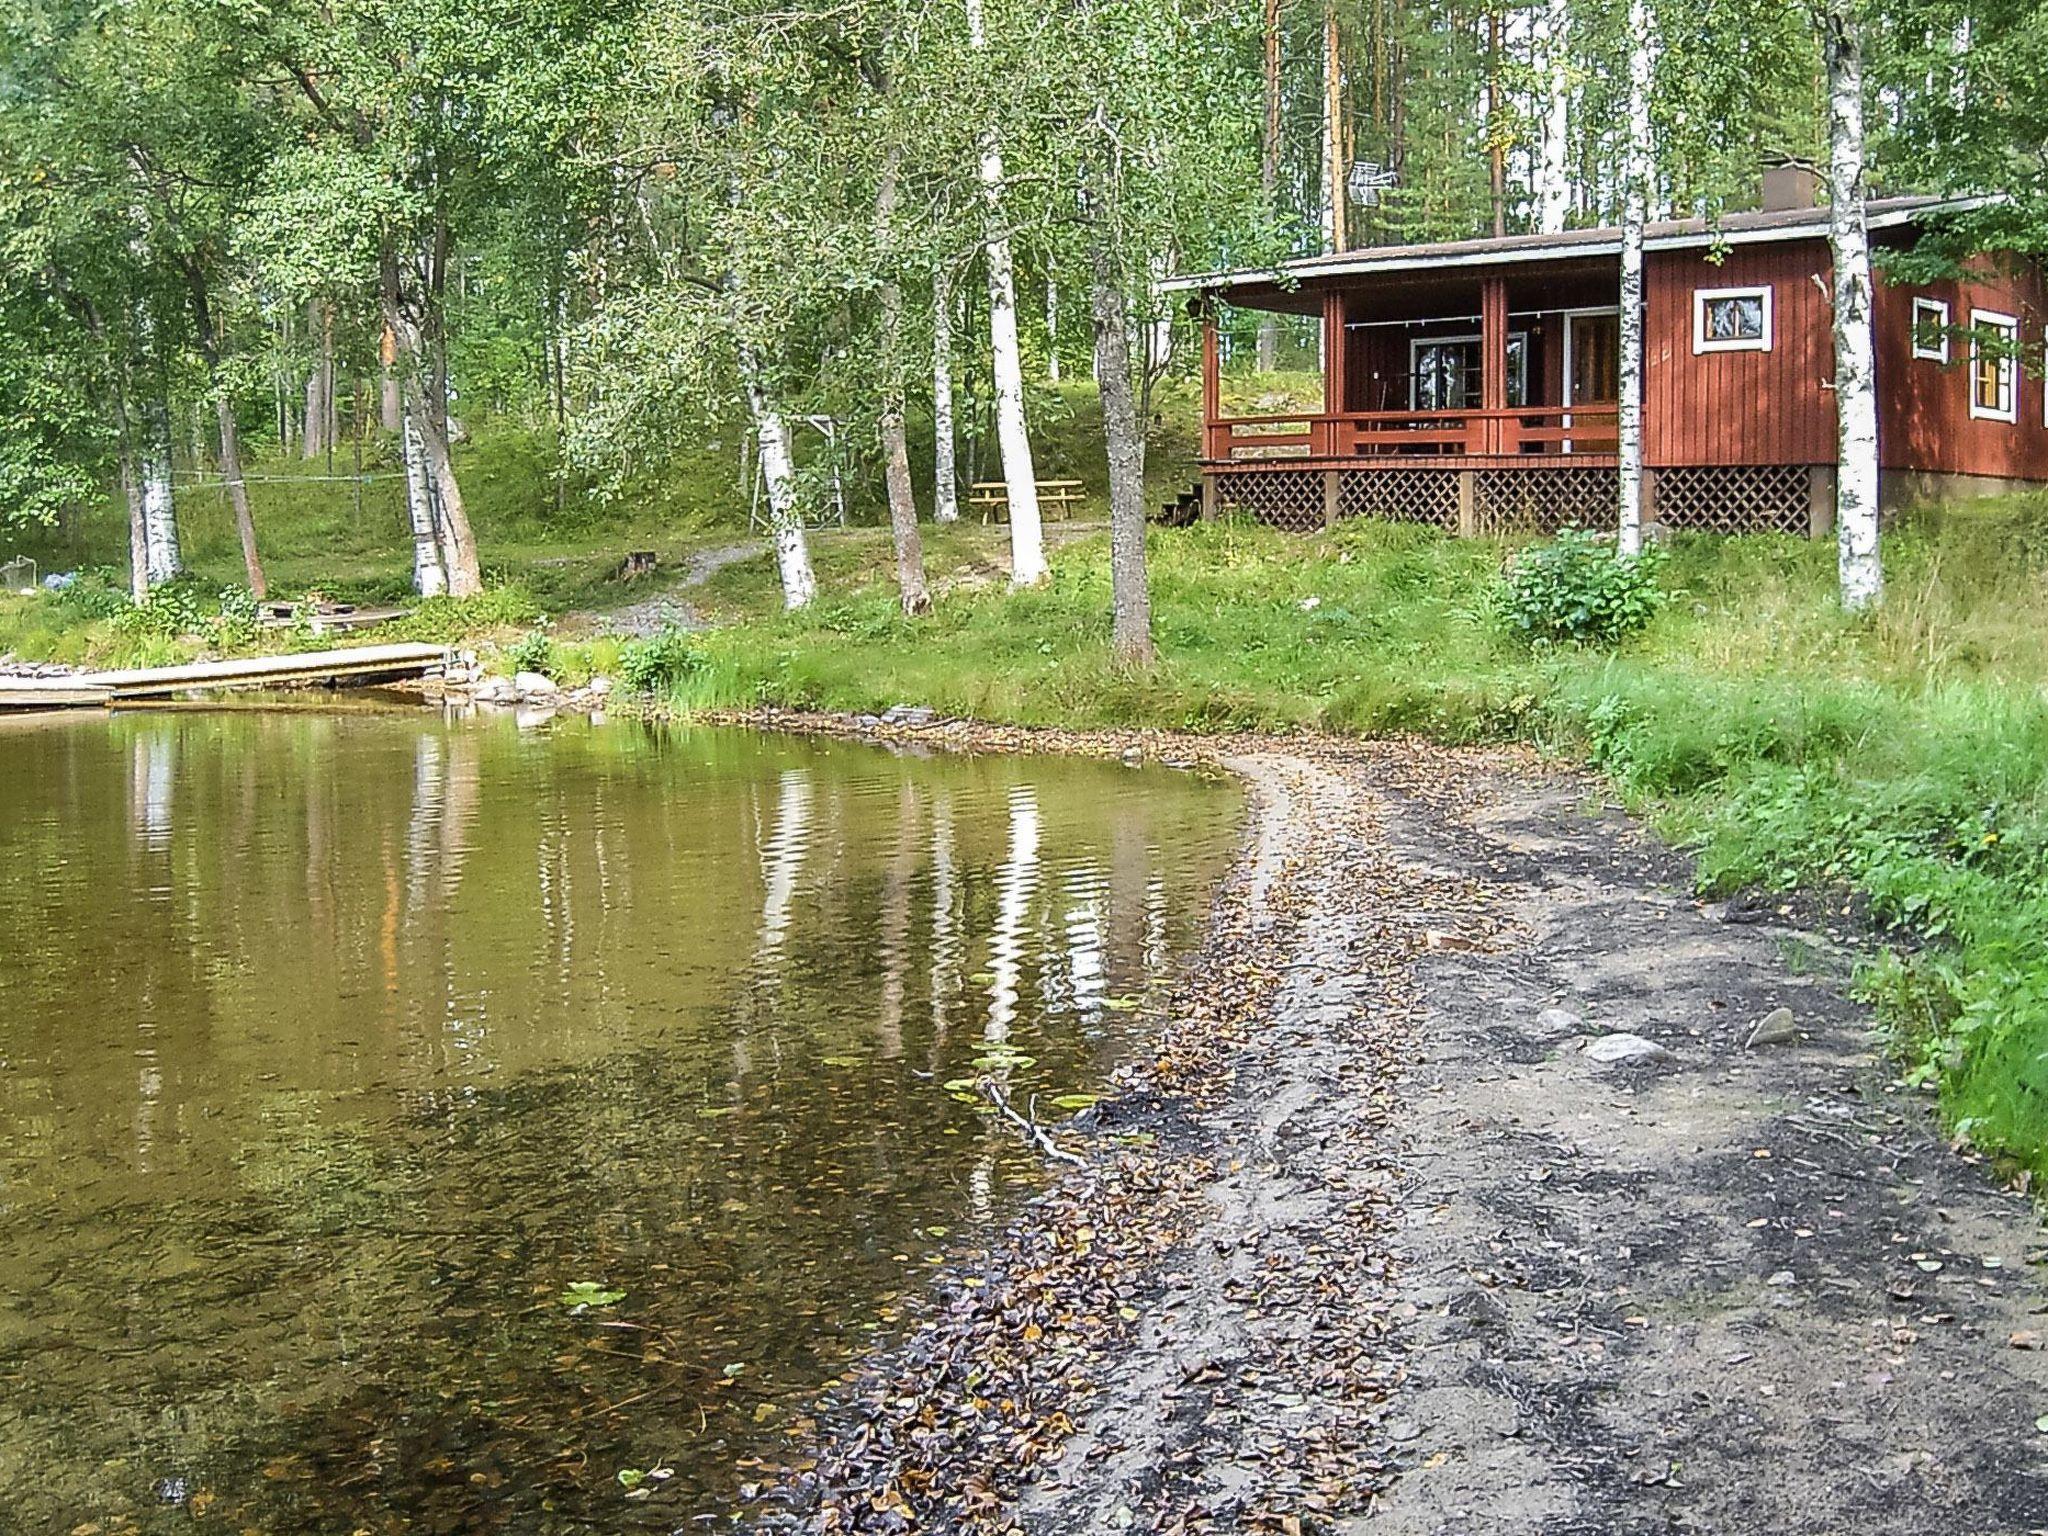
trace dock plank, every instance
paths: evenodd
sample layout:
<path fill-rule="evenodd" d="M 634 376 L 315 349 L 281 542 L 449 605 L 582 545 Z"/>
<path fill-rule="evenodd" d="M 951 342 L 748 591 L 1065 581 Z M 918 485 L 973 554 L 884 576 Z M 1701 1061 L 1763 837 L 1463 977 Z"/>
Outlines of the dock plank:
<path fill-rule="evenodd" d="M 0 707 L 22 708 L 79 707 L 156 697 L 194 690 L 275 686 L 343 679 L 399 678 L 428 675 L 445 667 L 449 655 L 445 648 L 421 643 L 401 643 L 150 668 L 106 671 L 59 678 L 0 679 Z"/>

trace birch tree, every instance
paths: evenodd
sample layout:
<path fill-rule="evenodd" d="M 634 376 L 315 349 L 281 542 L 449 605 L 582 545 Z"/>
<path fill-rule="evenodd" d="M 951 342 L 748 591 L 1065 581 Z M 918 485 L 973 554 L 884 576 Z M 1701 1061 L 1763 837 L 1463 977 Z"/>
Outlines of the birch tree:
<path fill-rule="evenodd" d="M 932 356 L 934 455 L 934 521 L 946 525 L 957 521 L 959 516 L 956 428 L 953 377 L 953 313 L 954 293 L 950 276 L 943 268 L 935 267 L 932 282 Z"/>
<path fill-rule="evenodd" d="M 998 126 L 991 120 L 981 132 L 977 166 L 985 214 L 984 264 L 988 288 L 991 359 L 997 428 L 1011 535 L 1012 583 L 1017 586 L 1037 585 L 1047 576 L 1036 476 L 1026 414 L 1011 235 L 1005 220 L 1006 180 Z M 987 55 L 989 44 L 983 0 L 964 0 L 969 47 L 977 54 Z"/>
<path fill-rule="evenodd" d="M 797 490 L 786 417 L 769 396 L 759 355 L 750 347 L 743 347 L 741 361 L 747 402 L 754 429 L 761 471 L 769 504 L 771 532 L 786 611 L 794 611 L 806 607 L 816 598 L 817 586 Z"/>
<path fill-rule="evenodd" d="M 1646 0 L 1629 0 L 1627 31 L 1627 113 L 1619 299 L 1618 437 L 1619 465 L 1618 551 L 1631 559 L 1641 551 L 1644 479 L 1643 446 L 1643 248 L 1650 158 L 1653 19 Z"/>
<path fill-rule="evenodd" d="M 401 448 L 407 508 L 413 543 L 414 590 L 424 597 L 442 596 L 449 590 L 433 490 L 417 428 L 400 401 Z"/>
<path fill-rule="evenodd" d="M 1570 0 L 1539 0 L 1533 16 L 1538 92 L 1541 110 L 1534 161 L 1534 197 L 1536 226 L 1540 233 L 1557 234 L 1566 229 L 1571 200 L 1569 173 L 1571 79 Z"/>
<path fill-rule="evenodd" d="M 1833 329 L 1838 450 L 1836 509 L 1840 595 L 1844 606 L 1852 612 L 1867 609 L 1881 600 L 1883 584 L 1879 545 L 1878 428 L 1872 324 L 1872 268 L 1865 214 L 1865 153 L 1862 21 L 1856 0 L 1828 0 L 1820 16 L 1829 98 L 1829 239 L 1832 264 Z"/>

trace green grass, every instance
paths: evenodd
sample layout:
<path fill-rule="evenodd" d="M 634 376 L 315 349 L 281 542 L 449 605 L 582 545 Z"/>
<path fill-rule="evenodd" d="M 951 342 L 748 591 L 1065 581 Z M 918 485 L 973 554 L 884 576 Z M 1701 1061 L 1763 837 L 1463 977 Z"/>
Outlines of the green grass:
<path fill-rule="evenodd" d="M 735 438 L 683 449 L 658 471 L 640 475 L 609 499 L 572 481 L 558 500 L 555 450 L 550 436 L 503 422 L 484 422 L 456 450 L 458 469 L 490 583 L 520 585 L 551 612 L 584 605 L 607 596 L 607 578 L 628 550 L 653 549 L 669 560 L 701 541 L 707 530 L 745 523 L 746 503 L 738 478 Z M 410 537 L 399 467 L 388 441 L 373 445 L 365 460 L 359 505 L 352 452 L 336 453 L 330 480 L 327 461 L 258 454 L 247 467 L 254 520 L 273 595 L 297 597 L 311 591 L 346 600 L 395 600 L 411 592 Z M 111 496 L 54 530 L 0 531 L 0 561 L 18 552 L 36 559 L 44 571 L 127 564 L 126 509 Z M 195 580 L 212 590 L 245 580 L 226 492 L 216 477 L 195 481 L 180 468 L 177 503 L 183 553 Z"/>

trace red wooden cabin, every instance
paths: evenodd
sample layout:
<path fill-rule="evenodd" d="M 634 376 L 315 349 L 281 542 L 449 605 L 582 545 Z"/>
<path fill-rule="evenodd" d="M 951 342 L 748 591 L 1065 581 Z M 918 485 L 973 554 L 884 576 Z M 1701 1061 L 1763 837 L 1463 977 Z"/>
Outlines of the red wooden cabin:
<path fill-rule="evenodd" d="M 1211 273 L 1172 282 L 1196 296 L 1204 321 L 1204 511 L 1239 511 L 1300 529 L 1359 514 L 1431 523 L 1467 533 L 1613 523 L 1617 486 L 1619 230 L 1591 230 L 1354 251 L 1298 260 L 1275 270 Z M 1836 454 L 1826 211 L 1809 205 L 1650 225 L 1645 238 L 1645 522 L 1667 528 L 1818 533 L 1831 527 Z M 1868 205 L 1878 281 L 1874 304 L 1884 497 L 1887 503 L 2048 480 L 2048 401 L 2041 376 L 1981 336 L 2007 334 L 2038 358 L 2048 311 L 2039 265 L 2019 258 L 1979 257 L 1966 280 L 1897 285 L 1884 280 L 1885 256 L 1910 245 L 1928 215 L 1956 205 L 1932 198 L 1887 198 Z M 1229 416 L 1222 410 L 1217 305 L 1320 316 L 1325 400 L 1319 412 Z"/>

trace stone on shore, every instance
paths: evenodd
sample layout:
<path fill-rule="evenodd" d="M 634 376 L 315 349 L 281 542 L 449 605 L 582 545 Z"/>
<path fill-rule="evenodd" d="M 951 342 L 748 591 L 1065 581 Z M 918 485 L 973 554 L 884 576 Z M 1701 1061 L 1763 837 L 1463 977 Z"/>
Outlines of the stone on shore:
<path fill-rule="evenodd" d="M 1789 1007 L 1780 1006 L 1759 1019 L 1747 1037 L 1746 1047 L 1750 1049 L 1774 1045 L 1797 1044 L 1800 1038 L 1793 1013 Z"/>
<path fill-rule="evenodd" d="M 1592 1061 L 1603 1065 L 1669 1062 L 1674 1059 L 1671 1052 L 1663 1046 L 1636 1034 L 1617 1031 L 1600 1037 L 1585 1045 L 1583 1054 Z"/>

